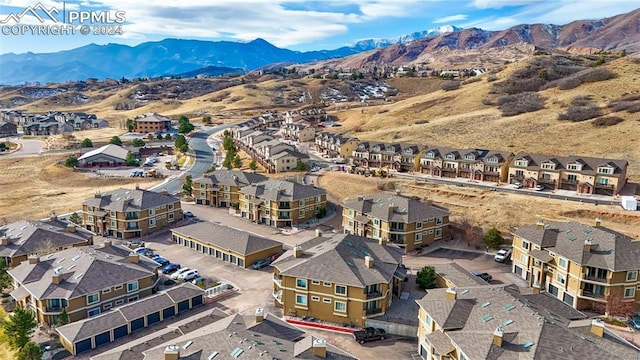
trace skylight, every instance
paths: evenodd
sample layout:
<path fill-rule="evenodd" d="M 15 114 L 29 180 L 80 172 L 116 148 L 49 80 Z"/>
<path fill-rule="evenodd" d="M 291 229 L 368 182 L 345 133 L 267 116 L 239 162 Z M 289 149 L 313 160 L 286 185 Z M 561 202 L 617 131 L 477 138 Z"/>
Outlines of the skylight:
<path fill-rule="evenodd" d="M 80 278 L 83 274 L 84 273 L 81 273 L 76 276 L 75 277 L 76 280 Z"/>
<path fill-rule="evenodd" d="M 207 359 L 209 360 L 213 360 L 218 354 L 218 353 L 219 352 L 215 351 L 213 352 L 209 355 Z"/>
<path fill-rule="evenodd" d="M 512 304 L 507 304 L 503 306 L 503 307 L 505 311 L 510 311 L 516 308 L 516 306 Z"/>
<path fill-rule="evenodd" d="M 510 320 L 507 320 L 503 322 L 503 326 L 506 326 L 511 324 L 514 323 L 514 320 L 508 319 Z"/>
<path fill-rule="evenodd" d="M 468 293 L 470 291 L 467 289 L 463 290 L 461 292 L 462 296 L 463 295 Z"/>
<path fill-rule="evenodd" d="M 486 302 L 482 304 L 482 307 L 487 307 L 492 304 L 491 303 L 491 302 Z"/>
<path fill-rule="evenodd" d="M 186 349 L 194 342 L 190 340 L 191 341 L 189 341 L 183 345 L 183 349 Z"/>
<path fill-rule="evenodd" d="M 244 350 L 240 348 L 235 348 L 230 354 L 232 357 L 237 358 L 244 352 Z"/>
<path fill-rule="evenodd" d="M 535 344 L 532 342 L 528 342 L 524 344 L 523 347 L 523 348 L 527 349 L 533 346 Z"/>
<path fill-rule="evenodd" d="M 488 322 L 493 319 L 492 315 L 487 314 L 487 315 L 482 316 L 482 319 L 484 323 Z"/>

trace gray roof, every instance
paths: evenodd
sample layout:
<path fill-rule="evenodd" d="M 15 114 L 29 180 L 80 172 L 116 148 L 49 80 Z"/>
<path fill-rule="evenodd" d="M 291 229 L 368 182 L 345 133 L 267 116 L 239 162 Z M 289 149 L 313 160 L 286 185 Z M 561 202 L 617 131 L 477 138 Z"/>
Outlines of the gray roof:
<path fill-rule="evenodd" d="M 329 282 L 358 287 L 382 283 L 390 283 L 402 261 L 402 249 L 392 245 L 380 245 L 377 241 L 351 234 L 339 234 L 329 238 L 315 238 L 310 240 L 314 246 L 306 246 L 302 243 L 303 255 L 297 258 L 293 256 L 293 251 L 289 250 L 275 261 L 272 265 L 278 268 L 281 275 Z M 374 263 L 373 267 L 369 268 L 365 265 L 365 255 L 372 256 Z"/>
<path fill-rule="evenodd" d="M 120 146 L 113 144 L 108 144 L 102 147 L 87 152 L 78 158 L 78 160 L 85 160 L 94 156 L 99 155 L 105 155 L 113 157 L 118 159 L 125 160 L 129 151 Z"/>
<path fill-rule="evenodd" d="M 290 156 L 302 159 L 308 159 L 310 155 L 302 153 L 296 150 L 295 150 L 284 148 L 285 149 L 280 149 L 279 151 L 272 155 L 271 154 L 271 158 L 276 159 L 278 159 L 286 156 Z"/>
<path fill-rule="evenodd" d="M 145 116 L 138 118 L 135 119 L 136 122 L 143 122 L 141 121 L 148 122 L 170 122 L 171 120 L 170 118 L 154 113 L 150 114 L 146 114 Z"/>
<path fill-rule="evenodd" d="M 519 227 L 513 234 L 539 246 L 544 250 L 553 252 L 583 266 L 589 266 L 617 271 L 640 270 L 640 242 L 602 226 L 594 227 L 576 222 L 553 222 L 545 225 L 539 230 L 537 225 Z M 590 251 L 586 252 L 584 246 L 586 240 L 592 243 Z"/>
<path fill-rule="evenodd" d="M 241 188 L 239 192 L 243 194 L 250 195 L 266 200 L 275 201 L 294 201 L 327 194 L 326 190 L 312 186 L 304 185 L 290 181 L 275 179 L 270 179 L 259 183 L 251 185 Z"/>
<path fill-rule="evenodd" d="M 115 190 L 109 191 L 84 200 L 83 205 L 93 206 L 103 210 L 111 210 L 120 212 L 125 211 L 138 211 L 168 204 L 173 204 L 180 201 L 177 197 L 170 195 L 164 195 L 158 192 L 140 189 L 129 189 L 121 188 Z"/>
<path fill-rule="evenodd" d="M 400 195 L 396 195 L 388 193 L 378 193 L 361 198 L 363 200 L 351 200 L 344 203 L 345 208 L 352 209 L 371 217 L 380 219 L 384 221 L 390 222 L 413 223 L 417 221 L 423 221 L 431 218 L 444 217 L 449 215 L 449 211 L 443 208 L 425 203 L 418 200 Z"/>
<path fill-rule="evenodd" d="M 248 172 L 244 172 L 236 170 L 215 170 L 215 171 L 193 180 L 194 182 L 214 185 L 231 186 L 241 187 L 267 180 L 268 178 L 261 174 Z"/>
<path fill-rule="evenodd" d="M 277 241 L 258 236 L 253 234 L 210 222 L 201 222 L 172 229 L 172 233 L 175 233 L 190 237 L 226 250 L 229 250 L 242 255 L 247 255 L 269 249 L 275 248 L 282 249 L 282 243 Z"/>
<path fill-rule="evenodd" d="M 435 270 L 438 275 L 454 284 L 455 287 L 462 286 L 469 286 L 488 285 L 485 281 L 476 276 L 475 276 L 465 269 L 460 265 L 454 262 L 449 263 L 428 265 Z"/>
<path fill-rule="evenodd" d="M 143 256 L 139 257 L 138 263 L 130 262 L 128 256 L 131 250 L 114 246 L 105 247 L 91 246 L 76 247 L 40 257 L 38 263 L 32 264 L 26 261 L 7 272 L 24 288 L 37 299 L 56 298 L 70 299 L 97 292 L 103 289 L 152 276 L 159 265 Z M 52 279 L 55 272 L 62 274 L 63 280 L 59 285 L 53 284 Z"/>
<path fill-rule="evenodd" d="M 5 257 L 12 257 L 37 253 L 49 252 L 53 249 L 67 247 L 76 244 L 83 244 L 88 245 L 89 241 L 93 238 L 93 233 L 73 224 L 56 219 L 51 220 L 35 221 L 24 220 L 4 225 L 0 227 L 0 238 L 8 238 L 9 242 L 7 246 L 0 245 L 0 256 Z M 67 228 L 70 224 L 76 231 L 70 232 Z"/>

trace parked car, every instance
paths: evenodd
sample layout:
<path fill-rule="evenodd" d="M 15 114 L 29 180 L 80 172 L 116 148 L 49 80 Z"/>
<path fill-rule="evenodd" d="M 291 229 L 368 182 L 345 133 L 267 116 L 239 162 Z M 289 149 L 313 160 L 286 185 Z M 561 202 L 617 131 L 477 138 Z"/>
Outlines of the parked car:
<path fill-rule="evenodd" d="M 277 253 L 272 255 L 271 254 L 270 261 L 272 263 L 280 257 L 283 253 Z"/>
<path fill-rule="evenodd" d="M 163 285 L 168 286 L 175 285 L 176 283 L 176 281 L 174 280 L 168 279 L 164 281 Z"/>
<path fill-rule="evenodd" d="M 184 211 L 183 214 L 186 217 L 194 217 L 194 214 L 190 211 Z"/>
<path fill-rule="evenodd" d="M 269 259 L 260 259 L 253 263 L 251 267 L 252 267 L 252 269 L 258 270 L 263 268 L 267 266 L 271 263 L 271 260 Z"/>
<path fill-rule="evenodd" d="M 181 268 L 175 272 L 171 275 L 171 279 L 175 279 L 173 280 L 179 279 L 181 275 L 191 270 L 190 268 L 186 267 L 185 268 Z"/>
<path fill-rule="evenodd" d="M 509 260 L 511 255 L 512 249 L 510 248 L 502 248 L 495 254 L 494 259 L 495 261 L 504 263 L 505 262 Z"/>
<path fill-rule="evenodd" d="M 204 283 L 206 280 L 207 279 L 202 276 L 198 276 L 192 280 L 192 284 L 197 285 L 201 283 Z"/>
<path fill-rule="evenodd" d="M 139 255 L 146 255 L 150 253 L 151 251 L 151 250 L 145 247 L 139 247 L 134 250 L 134 254 L 135 253 Z"/>
<path fill-rule="evenodd" d="M 128 246 L 131 248 L 144 248 L 144 242 L 136 241 L 132 241 L 131 243 L 130 241 Z"/>
<path fill-rule="evenodd" d="M 517 183 L 513 183 L 512 186 L 515 189 L 519 189 L 523 187 L 522 183 L 516 182 Z"/>
<path fill-rule="evenodd" d="M 164 274 L 171 274 L 175 272 L 181 268 L 182 267 L 178 264 L 172 263 L 166 265 L 161 268 L 161 272 Z"/>
<path fill-rule="evenodd" d="M 194 279 L 199 276 L 199 274 L 198 270 L 192 269 L 191 270 L 184 272 L 178 276 L 178 280 L 190 281 Z"/>
<path fill-rule="evenodd" d="M 481 278 L 485 281 L 487 282 L 491 282 L 492 280 L 492 276 L 489 274 L 485 272 L 481 272 L 475 271 L 477 272 L 473 272 L 473 276 L 474 275 Z"/>
<path fill-rule="evenodd" d="M 366 342 L 378 340 L 385 340 L 386 333 L 384 329 L 378 328 L 368 327 L 360 331 L 356 331 L 352 334 L 354 338 L 358 343 L 363 344 Z"/>
<path fill-rule="evenodd" d="M 159 256 L 153 259 L 153 260 L 162 266 L 169 265 L 170 263 L 170 261 Z"/>
<path fill-rule="evenodd" d="M 631 317 L 630 322 L 630 324 L 634 329 L 639 330 L 640 330 L 640 314 L 635 314 Z"/>

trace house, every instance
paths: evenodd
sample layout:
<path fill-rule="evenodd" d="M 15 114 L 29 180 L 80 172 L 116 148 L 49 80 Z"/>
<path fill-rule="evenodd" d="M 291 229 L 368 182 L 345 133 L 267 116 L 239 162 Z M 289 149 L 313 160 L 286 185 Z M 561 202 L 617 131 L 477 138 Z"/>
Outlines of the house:
<path fill-rule="evenodd" d="M 449 210 L 398 194 L 378 193 L 370 196 L 360 196 L 353 200 L 346 201 L 343 206 L 343 217 L 342 224 L 344 232 L 372 238 L 387 240 L 403 248 L 407 253 L 416 250 L 449 236 Z"/>
<path fill-rule="evenodd" d="M 291 140 L 298 142 L 306 142 L 313 141 L 315 137 L 315 129 L 307 124 L 297 123 L 290 123 L 288 124 L 284 124 L 282 128 L 282 132 L 284 139 Z"/>
<path fill-rule="evenodd" d="M 322 215 L 326 212 L 327 203 L 325 190 L 311 186 L 304 185 L 289 181 L 273 179 L 247 186 L 240 189 L 240 203 L 239 207 L 242 217 L 250 221 L 275 227 L 291 227 Z"/>
<path fill-rule="evenodd" d="M 537 154 L 522 154 L 515 157 L 509 167 L 509 183 L 519 182 L 526 187 L 533 187 L 541 185 L 550 190 L 566 190 L 575 191 L 580 194 L 617 195 L 626 184 L 628 161 L 622 160 L 573 156 L 569 157 L 559 157 Z"/>
<path fill-rule="evenodd" d="M 105 345 L 127 336 L 134 335 L 138 331 L 178 315 L 182 315 L 189 310 L 204 303 L 204 290 L 190 283 L 186 282 L 164 291 L 116 308 L 111 311 L 82 320 L 55 328 L 59 335 L 59 339 L 64 348 L 74 355 Z"/>
<path fill-rule="evenodd" d="M 268 179 L 266 176 L 260 174 L 233 170 L 216 170 L 193 180 L 192 191 L 192 196 L 195 198 L 196 204 L 208 205 L 210 206 L 227 208 L 239 203 L 239 192 L 241 188 L 246 186 L 264 181 Z"/>
<path fill-rule="evenodd" d="M 108 144 L 102 147 L 87 152 L 78 158 L 78 166 L 83 167 L 112 167 L 127 166 L 127 161 L 126 161 L 129 151 L 118 145 L 112 144 Z"/>
<path fill-rule="evenodd" d="M 436 274 L 436 287 L 441 288 L 452 288 L 487 285 L 489 284 L 479 277 L 474 275 L 456 262 L 449 262 L 451 263 L 435 264 L 429 265 L 429 267 L 433 268 Z"/>
<path fill-rule="evenodd" d="M 274 272 L 274 297 L 276 306 L 282 307 L 285 315 L 294 316 L 312 316 L 319 320 L 340 324 L 348 323 L 363 327 L 367 318 L 379 316 L 386 312 L 394 297 L 399 297 L 402 291 L 402 284 L 407 271 L 401 266 L 403 253 L 397 246 L 388 245 L 382 240 L 378 241 L 350 234 L 338 234 L 331 237 L 320 236 L 297 245 L 273 262 Z"/>
<path fill-rule="evenodd" d="M 345 136 L 341 134 L 325 133 L 320 133 L 316 136 L 315 145 L 316 150 L 322 154 L 332 158 L 338 157 L 346 159 L 351 157 L 353 152 L 359 143 L 359 139 Z"/>
<path fill-rule="evenodd" d="M 280 254 L 283 250 L 282 243 L 277 241 L 254 235 L 250 233 L 209 222 L 201 222 L 171 229 L 172 238 L 173 242 L 190 248 L 197 252 L 209 255 L 223 261 L 245 268 L 249 267 L 259 260 L 269 258 L 273 255 Z"/>
<path fill-rule="evenodd" d="M 437 177 L 445 177 L 454 178 L 459 177 L 477 181 L 503 182 L 507 182 L 508 168 L 513 157 L 513 153 L 504 152 L 481 149 L 459 149 L 444 147 L 438 147 L 434 146 L 425 151 L 422 155 L 420 161 L 420 168 L 422 173 Z"/>
<path fill-rule="evenodd" d="M 10 295 L 16 300 L 16 304 L 35 311 L 37 322 L 43 324 L 55 324 L 60 313 L 65 310 L 71 322 L 94 316 L 113 307 L 134 301 L 152 294 L 158 284 L 157 263 L 142 256 L 130 253 L 130 249 L 113 245 L 106 240 L 103 247 L 95 246 L 76 247 L 42 256 L 30 256 L 27 261 L 7 271 L 12 278 L 15 290 Z"/>
<path fill-rule="evenodd" d="M 8 137 L 17 136 L 18 132 L 17 131 L 17 125 L 13 123 L 9 122 L 2 121 L 1 123 L 0 121 L 0 138 L 4 137 Z"/>
<path fill-rule="evenodd" d="M 135 131 L 141 133 L 162 133 L 167 132 L 171 130 L 171 119 L 167 117 L 154 113 L 149 113 L 135 119 L 136 128 Z"/>
<path fill-rule="evenodd" d="M 536 225 L 519 227 L 513 234 L 513 272 L 525 280 L 536 290 L 546 291 L 554 297 L 577 309 L 590 309 L 596 307 L 595 303 L 605 304 L 613 295 L 625 302 L 632 303 L 637 311 L 640 298 L 638 271 L 640 271 L 640 258 L 634 254 L 640 253 L 640 241 L 615 232 L 601 225 L 601 221 L 597 218 L 595 227 L 575 222 L 553 222 L 546 224 L 540 220 Z"/>
<path fill-rule="evenodd" d="M 4 259 L 7 266 L 12 268 L 17 266 L 22 262 L 27 260 L 28 256 L 33 255 L 42 256 L 68 248 L 91 245 L 93 242 L 93 233 L 78 227 L 75 224 L 59 220 L 54 213 L 49 220 L 35 221 L 31 221 L 25 220 L 7 224 L 0 227 L 0 256 Z"/>
<path fill-rule="evenodd" d="M 296 150 L 285 149 L 283 150 L 271 155 L 270 160 L 271 165 L 270 172 L 278 173 L 298 170 L 298 164 L 300 163 L 307 167 L 309 160 L 309 154 L 304 154 Z"/>
<path fill-rule="evenodd" d="M 94 197 L 84 200 L 82 204 L 83 221 L 86 229 L 101 235 L 123 239 L 143 236 L 163 228 L 183 218 L 181 206 L 179 198 L 170 195 L 165 191 L 157 192 L 140 189 L 136 186 L 134 190 L 122 188 L 103 193 L 97 192 Z"/>
<path fill-rule="evenodd" d="M 613 359 L 635 359 L 640 349 L 606 329 L 603 322 L 598 320 L 585 320 L 586 316 L 543 294 L 521 296 L 516 287 L 500 285 L 464 286 L 454 288 L 430 289 L 422 299 L 415 301 L 419 304 L 418 352 L 424 360 L 457 359 L 580 359 L 586 360 Z"/>

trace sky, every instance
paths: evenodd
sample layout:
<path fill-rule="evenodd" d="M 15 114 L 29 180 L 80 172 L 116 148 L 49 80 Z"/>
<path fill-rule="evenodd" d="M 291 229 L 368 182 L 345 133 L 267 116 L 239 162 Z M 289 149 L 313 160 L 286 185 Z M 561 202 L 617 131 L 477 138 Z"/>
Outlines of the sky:
<path fill-rule="evenodd" d="M 336 0 L 314 1 L 294 0 L 86 0 L 65 2 L 50 0 L 0 0 L 0 54 L 33 52 L 44 53 L 71 49 L 92 43 L 99 44 L 117 43 L 133 46 L 143 42 L 174 38 L 216 41 L 249 41 L 260 37 L 279 47 L 302 51 L 332 49 L 351 44 L 359 40 L 373 38 L 392 38 L 408 33 L 436 28 L 443 25 L 453 25 L 464 28 L 475 27 L 487 30 L 501 30 L 517 24 L 538 23 L 565 24 L 575 20 L 609 17 L 640 8 L 640 0 Z M 21 16 L 28 7 L 37 7 L 34 12 L 27 11 Z M 45 30 L 51 32 L 47 34 L 32 32 Z M 90 34 L 83 35 L 81 25 Z M 107 33 L 94 35 L 95 31 Z M 89 18 L 80 20 L 81 15 Z"/>

